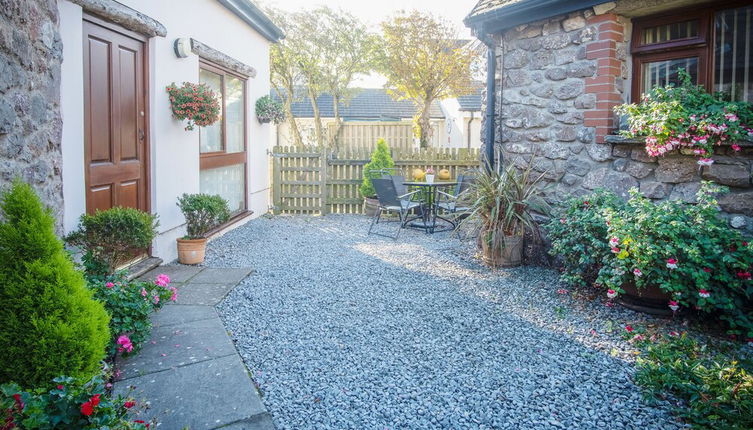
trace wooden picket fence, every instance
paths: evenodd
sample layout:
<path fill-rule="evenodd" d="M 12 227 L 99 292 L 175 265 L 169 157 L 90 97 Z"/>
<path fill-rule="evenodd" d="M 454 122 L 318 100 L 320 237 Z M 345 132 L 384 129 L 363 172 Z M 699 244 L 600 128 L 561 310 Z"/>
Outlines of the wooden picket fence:
<path fill-rule="evenodd" d="M 275 146 L 272 153 L 272 199 L 275 213 L 292 214 L 355 214 L 363 212 L 363 199 L 358 190 L 363 177 L 363 166 L 369 161 L 372 149 L 367 147 L 350 147 L 335 152 L 326 148 L 312 147 Z M 448 169 L 454 179 L 461 171 L 479 166 L 479 149 L 453 148 L 439 148 L 415 149 L 393 148 L 391 152 L 395 165 L 407 177 L 413 169 L 431 167 L 437 170 Z"/>

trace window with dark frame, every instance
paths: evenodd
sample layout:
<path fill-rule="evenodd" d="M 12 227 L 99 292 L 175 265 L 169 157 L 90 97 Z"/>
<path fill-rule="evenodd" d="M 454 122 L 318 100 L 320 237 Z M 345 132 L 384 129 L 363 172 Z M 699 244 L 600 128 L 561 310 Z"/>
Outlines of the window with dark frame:
<path fill-rule="evenodd" d="M 703 85 L 708 91 L 723 92 L 732 100 L 753 102 L 753 6 L 744 2 L 726 2 L 713 8 L 676 11 L 664 14 L 634 20 L 633 38 L 631 43 L 633 58 L 633 74 L 632 99 L 638 101 L 641 95 L 656 86 L 665 86 L 679 83 L 679 70 L 684 69 L 689 73 L 693 82 Z"/>
<path fill-rule="evenodd" d="M 220 195 L 228 201 L 231 213 L 238 214 L 247 210 L 246 193 L 247 188 L 246 171 L 247 120 L 246 105 L 246 89 L 247 77 L 232 72 L 217 65 L 200 60 L 200 82 L 209 86 L 221 99 L 221 109 L 220 120 L 211 126 L 200 128 L 200 193 Z"/>

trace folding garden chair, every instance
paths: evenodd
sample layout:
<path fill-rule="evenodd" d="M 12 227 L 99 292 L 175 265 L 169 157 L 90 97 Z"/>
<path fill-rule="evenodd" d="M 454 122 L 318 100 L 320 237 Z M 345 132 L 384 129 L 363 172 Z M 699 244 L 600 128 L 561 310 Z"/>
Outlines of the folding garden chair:
<path fill-rule="evenodd" d="M 467 192 L 475 180 L 475 176 L 471 174 L 460 174 L 457 178 L 457 183 L 452 194 L 444 192 L 440 190 L 437 191 L 438 197 L 436 206 L 444 211 L 453 215 L 457 218 L 468 214 L 470 208 L 469 203 L 463 200 L 467 197 Z"/>
<path fill-rule="evenodd" d="M 372 183 L 377 194 L 379 204 L 370 226 L 368 234 L 373 234 L 394 239 L 398 238 L 401 231 L 410 220 L 418 218 L 418 216 L 410 219 L 408 217 L 411 210 L 419 208 L 423 217 L 423 208 L 420 202 L 411 200 L 419 191 L 399 195 L 392 178 L 374 178 Z M 379 223 L 383 212 L 396 212 L 399 217 L 399 227 L 397 233 L 393 236 L 375 232 L 373 230 L 375 225 Z"/>

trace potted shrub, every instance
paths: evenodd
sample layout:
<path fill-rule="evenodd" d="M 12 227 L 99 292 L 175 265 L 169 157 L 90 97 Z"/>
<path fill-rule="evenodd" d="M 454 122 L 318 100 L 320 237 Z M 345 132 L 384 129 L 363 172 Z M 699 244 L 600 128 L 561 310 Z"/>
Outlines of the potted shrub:
<path fill-rule="evenodd" d="M 701 86 L 692 84 L 688 73 L 680 69 L 681 86 L 656 87 L 645 95 L 640 104 L 626 104 L 614 108 L 617 112 L 627 116 L 629 130 L 622 132 L 626 137 L 645 137 L 647 153 L 651 156 L 660 156 L 676 149 L 682 149 L 697 156 L 699 165 L 709 165 L 713 163 L 714 148 L 727 143 L 735 151 L 740 151 L 741 147 L 735 142 L 753 137 L 753 108 L 750 103 L 726 101 L 722 93 L 710 94 Z"/>
<path fill-rule="evenodd" d="M 178 200 L 177 204 L 186 219 L 186 236 L 177 240 L 179 262 L 183 264 L 198 264 L 204 261 L 207 240 L 206 235 L 209 231 L 227 221 L 230 215 L 227 201 L 218 195 L 198 194 L 183 194 Z"/>
<path fill-rule="evenodd" d="M 545 173 L 534 175 L 531 163 L 524 169 L 519 171 L 513 164 L 492 170 L 487 169 L 483 171 L 469 189 L 469 193 L 472 200 L 470 216 L 462 222 L 473 222 L 477 224 L 479 241 L 485 263 L 493 267 L 513 267 L 522 264 L 523 239 L 526 230 L 537 232 L 537 225 L 532 216 L 533 211 L 546 215 L 550 209 L 543 197 L 542 189 L 539 185 Z"/>
<path fill-rule="evenodd" d="M 389 147 L 384 139 L 379 139 L 368 163 L 363 166 L 363 179 L 360 188 L 360 192 L 364 199 L 364 211 L 367 216 L 374 216 L 378 203 L 373 185 L 371 181 L 372 176 L 383 169 L 393 168 L 395 164 L 390 154 Z"/>
<path fill-rule="evenodd" d="M 630 307 L 638 303 L 640 310 L 665 309 L 674 312 L 689 308 L 715 315 L 727 323 L 731 333 L 753 337 L 753 283 L 750 276 L 753 271 L 753 245 L 718 215 L 718 205 L 714 196 L 726 189 L 705 181 L 697 195 L 697 204 L 689 204 L 677 200 L 654 203 L 633 188 L 627 210 L 607 212 L 608 237 L 604 239 L 610 246 L 610 256 L 606 258 L 597 280 L 599 284 L 623 296 L 622 301 Z"/>
<path fill-rule="evenodd" d="M 102 211 L 98 211 L 92 215 L 85 214 L 80 217 L 78 229 L 70 234 L 65 238 L 66 242 L 80 248 L 84 254 L 82 258 L 87 275 L 92 277 L 108 275 L 114 273 L 118 266 L 127 263 L 139 254 L 146 252 L 155 237 L 158 224 L 157 216 L 134 208 L 115 207 Z"/>
<path fill-rule="evenodd" d="M 285 119 L 285 113 L 282 104 L 278 101 L 274 100 L 269 94 L 261 97 L 256 101 L 255 108 L 257 119 L 261 124 L 273 122 L 275 124 L 281 124 Z"/>
<path fill-rule="evenodd" d="M 219 120 L 220 116 L 220 103 L 217 97 L 211 89 L 205 84 L 196 84 L 185 82 L 180 88 L 173 83 L 166 87 L 169 97 L 172 112 L 175 119 L 188 121 L 185 130 L 193 130 L 195 125 L 202 126 L 208 126 L 213 124 Z"/>

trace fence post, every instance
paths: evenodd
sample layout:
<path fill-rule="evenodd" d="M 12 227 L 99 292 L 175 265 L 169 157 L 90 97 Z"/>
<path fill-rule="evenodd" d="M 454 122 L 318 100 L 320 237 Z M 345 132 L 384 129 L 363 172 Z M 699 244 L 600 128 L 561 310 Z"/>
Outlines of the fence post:
<path fill-rule="evenodd" d="M 275 146 L 271 155 L 273 162 L 272 194 L 273 198 L 273 214 L 280 214 L 281 200 L 281 166 L 280 157 L 277 155 L 281 148 Z"/>
<path fill-rule="evenodd" d="M 326 215 L 328 212 L 328 204 L 327 197 L 328 199 L 327 186 L 327 172 L 328 150 L 322 146 L 320 149 L 320 168 L 319 172 L 320 178 L 319 182 L 321 207 L 320 211 L 321 215 Z"/>

